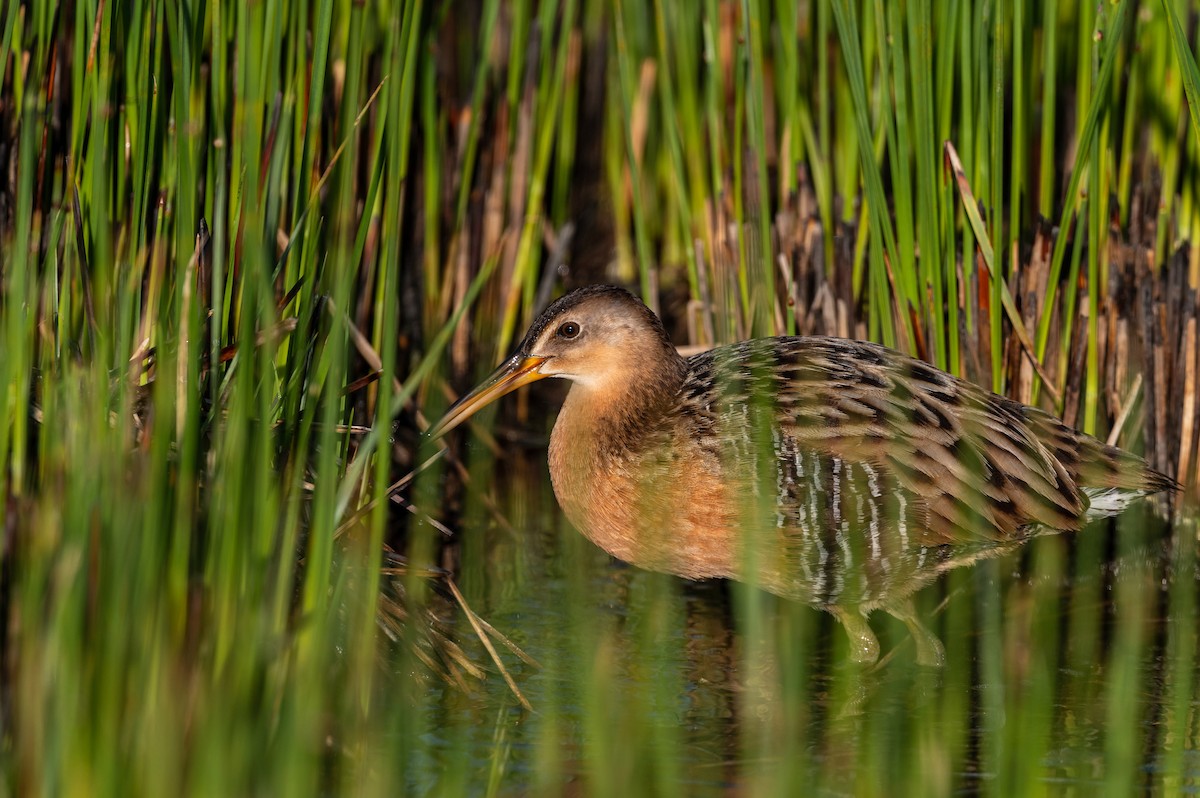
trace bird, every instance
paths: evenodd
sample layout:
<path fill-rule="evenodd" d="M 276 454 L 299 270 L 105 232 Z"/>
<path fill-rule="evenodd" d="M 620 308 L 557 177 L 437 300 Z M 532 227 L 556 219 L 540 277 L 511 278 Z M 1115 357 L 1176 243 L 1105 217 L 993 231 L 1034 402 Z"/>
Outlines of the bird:
<path fill-rule="evenodd" d="M 511 356 L 485 380 L 451 406 L 427 434 L 437 439 L 512 390 L 552 376 L 571 383 L 549 438 L 548 463 L 554 494 L 570 523 L 619 561 L 691 580 L 721 578 L 749 583 L 776 595 L 829 611 L 849 634 L 851 661 L 874 663 L 880 647 L 866 616 L 882 609 L 906 624 L 916 644 L 917 662 L 937 667 L 945 658 L 941 642 L 917 617 L 911 595 L 945 571 L 1012 550 L 1039 533 L 1079 531 L 1090 519 L 1118 513 L 1135 499 L 1179 486 L 1139 457 L 1069 427 L 1059 419 L 875 343 L 822 336 L 760 338 L 722 346 L 685 358 L 676 350 L 659 318 L 638 298 L 618 286 L 596 285 L 570 291 L 541 312 Z"/>

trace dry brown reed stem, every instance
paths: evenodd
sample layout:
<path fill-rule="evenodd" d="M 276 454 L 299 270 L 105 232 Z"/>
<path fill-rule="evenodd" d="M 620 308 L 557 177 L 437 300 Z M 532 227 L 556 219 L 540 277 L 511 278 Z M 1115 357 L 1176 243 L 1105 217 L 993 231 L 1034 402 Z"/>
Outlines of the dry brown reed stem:
<path fill-rule="evenodd" d="M 1196 380 L 1198 355 L 1197 348 L 1197 318 L 1193 316 L 1187 320 L 1183 350 L 1184 374 L 1184 391 L 1180 433 L 1180 450 L 1176 478 L 1182 485 L 1194 479 L 1191 469 L 1196 443 Z"/>
<path fill-rule="evenodd" d="M 384 491 L 383 497 L 388 498 L 392 497 L 413 481 L 414 478 L 448 453 L 448 448 L 444 444 L 442 447 L 417 467 L 394 482 Z M 375 508 L 380 503 L 378 499 L 373 498 L 359 507 L 344 521 L 337 527 L 334 533 L 335 538 L 340 537 L 359 522 L 364 516 Z"/>
<path fill-rule="evenodd" d="M 446 583 L 451 593 L 462 609 L 469 622 L 500 672 L 510 690 L 526 710 L 532 711 L 532 706 L 519 689 L 491 642 L 488 632 L 484 627 L 477 615 L 472 611 L 452 579 L 447 578 Z M 501 635 L 499 637 L 510 650 L 517 650 L 515 645 Z M 522 659 L 532 664 L 532 660 L 522 655 Z"/>

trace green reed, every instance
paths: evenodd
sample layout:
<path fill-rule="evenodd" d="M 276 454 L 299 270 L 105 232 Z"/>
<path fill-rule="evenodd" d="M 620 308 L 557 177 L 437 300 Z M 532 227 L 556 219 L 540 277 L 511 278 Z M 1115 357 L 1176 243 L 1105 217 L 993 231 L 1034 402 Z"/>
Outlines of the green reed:
<path fill-rule="evenodd" d="M 454 395 L 509 351 L 567 267 L 570 282 L 621 281 L 634 287 L 694 344 L 803 331 L 872 337 L 1106 431 L 1128 399 L 1140 362 L 1114 363 L 1107 313 L 1115 244 L 1142 245 L 1154 275 L 1200 231 L 1196 44 L 1186 25 L 1195 3 L 953 0 L 782 2 L 581 0 L 196 3 L 27 0 L 0 11 L 0 403 L 0 557 L 5 651 L 0 785 L 13 794 L 234 794 L 557 793 L 575 775 L 595 794 L 697 794 L 732 780 L 764 795 L 818 789 L 867 793 L 1057 792 L 1056 783 L 1103 779 L 1111 793 L 1195 788 L 1195 528 L 1162 532 L 1136 513 L 1107 530 L 1036 541 L 1025 554 L 950 574 L 917 601 L 948 650 L 942 673 L 916 669 L 904 626 L 875 619 L 888 663 L 876 673 L 842 666 L 846 640 L 831 618 L 743 587 L 722 590 L 610 566 L 555 515 L 539 462 L 513 454 L 497 469 L 488 414 L 469 426 L 472 443 L 391 494 L 388 487 L 430 456 L 418 433 Z M 498 657 L 535 710 L 525 712 L 432 566 L 452 564 L 468 604 L 540 662 L 536 668 L 502 648 Z M 1020 289 L 1042 217 L 1058 226 L 1036 297 Z M 389 589 L 410 602 L 394 642 L 379 631 Z M 1005 347 L 1024 334 L 1052 385 L 1044 388 Z M 400 577 L 381 570 L 385 545 L 408 556 Z M 1186 435 L 1165 415 L 1171 468 Z M 1136 412 L 1119 440 L 1163 450 L 1141 436 Z M 445 622 L 464 659 L 428 635 Z M 947 167 L 946 140 L 963 160 L 963 185 Z M 459 662 L 462 686 L 428 662 Z M 1168 376 L 1170 408 L 1189 383 Z M 547 429 L 522 398 L 520 420 Z M 826 287 L 821 311 L 806 285 Z M 461 534 L 444 541 L 439 518 Z"/>

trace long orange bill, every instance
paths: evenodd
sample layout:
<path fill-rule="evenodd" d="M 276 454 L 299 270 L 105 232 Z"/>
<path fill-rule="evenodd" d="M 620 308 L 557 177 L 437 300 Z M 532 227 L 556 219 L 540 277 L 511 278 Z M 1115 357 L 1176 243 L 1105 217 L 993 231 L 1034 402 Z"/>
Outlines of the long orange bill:
<path fill-rule="evenodd" d="M 428 434 L 431 440 L 440 437 L 468 419 L 479 410 L 508 393 L 528 384 L 548 377 L 537 370 L 549 358 L 517 354 L 504 363 L 480 385 L 452 405 L 443 417 L 431 427 Z"/>

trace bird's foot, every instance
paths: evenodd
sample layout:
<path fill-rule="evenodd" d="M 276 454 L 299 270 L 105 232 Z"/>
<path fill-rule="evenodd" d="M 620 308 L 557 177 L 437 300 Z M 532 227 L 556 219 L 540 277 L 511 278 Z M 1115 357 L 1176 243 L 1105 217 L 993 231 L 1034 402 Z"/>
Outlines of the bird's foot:
<path fill-rule="evenodd" d="M 865 617 L 861 614 L 853 610 L 834 606 L 831 611 L 843 625 L 849 638 L 851 661 L 859 664 L 868 665 L 874 664 L 879 658 L 879 644 Z"/>
<path fill-rule="evenodd" d="M 916 647 L 918 664 L 922 666 L 940 668 L 945 665 L 945 653 L 943 645 L 937 636 L 922 624 L 911 599 L 906 599 L 885 608 L 887 612 L 903 622 L 909 630 Z"/>

